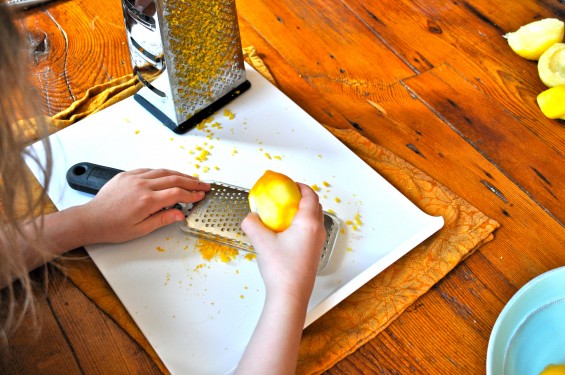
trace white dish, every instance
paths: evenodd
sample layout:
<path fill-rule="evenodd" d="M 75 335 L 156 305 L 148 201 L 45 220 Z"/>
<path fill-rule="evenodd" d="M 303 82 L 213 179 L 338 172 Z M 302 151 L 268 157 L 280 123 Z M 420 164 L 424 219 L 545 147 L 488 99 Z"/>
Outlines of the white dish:
<path fill-rule="evenodd" d="M 488 345 L 487 358 L 487 375 L 538 375 L 548 364 L 565 364 L 565 267 L 560 267 L 540 275 L 523 286 L 509 301 L 500 314 L 493 328 Z"/>
<path fill-rule="evenodd" d="M 132 99 L 126 99 L 51 136 L 54 159 L 53 181 L 47 192 L 59 210 L 87 202 L 92 196 L 69 188 L 64 178 L 68 168 L 79 162 L 89 162 L 125 170 L 142 167 L 175 169 L 190 174 L 198 172 L 202 180 L 215 180 L 249 189 L 267 168 L 284 173 L 296 180 L 320 187 L 319 195 L 325 210 L 332 210 L 342 221 L 344 232 L 339 235 L 328 267 L 318 276 L 309 306 L 306 325 L 310 324 L 395 261 L 443 226 L 443 218 L 426 215 L 306 113 L 254 70 L 247 65 L 248 78 L 253 86 L 227 106 L 236 117 L 231 118 L 220 111 L 206 129 L 195 129 L 184 135 L 175 134 L 161 124 Z M 228 372 L 238 363 L 260 314 L 264 297 L 263 284 L 255 262 L 244 259 L 242 255 L 230 263 L 204 261 L 191 240 L 173 225 L 126 244 L 89 246 L 87 250 L 98 267 L 170 371 L 177 374 L 219 374 Z M 205 161 L 196 161 L 202 149 L 209 151 Z M 31 146 L 41 155 L 41 143 Z M 30 162 L 30 167 L 38 176 L 38 168 Z"/>

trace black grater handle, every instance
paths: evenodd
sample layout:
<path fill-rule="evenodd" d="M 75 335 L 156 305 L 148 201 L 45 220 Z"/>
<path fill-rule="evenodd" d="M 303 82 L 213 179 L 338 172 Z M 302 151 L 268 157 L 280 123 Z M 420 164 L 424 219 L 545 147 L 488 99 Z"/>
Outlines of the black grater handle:
<path fill-rule="evenodd" d="M 87 162 L 82 162 L 74 165 L 67 171 L 66 178 L 70 187 L 76 190 L 96 195 L 101 188 L 111 179 L 117 174 L 124 171 Z"/>

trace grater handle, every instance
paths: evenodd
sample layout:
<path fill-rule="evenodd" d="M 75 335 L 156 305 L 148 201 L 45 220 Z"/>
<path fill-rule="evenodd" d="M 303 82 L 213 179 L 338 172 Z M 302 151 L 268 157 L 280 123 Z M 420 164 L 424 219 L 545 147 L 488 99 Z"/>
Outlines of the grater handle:
<path fill-rule="evenodd" d="M 70 187 L 76 190 L 96 195 L 101 188 L 112 178 L 119 173 L 124 171 L 87 162 L 82 162 L 74 165 L 67 171 L 66 178 Z"/>

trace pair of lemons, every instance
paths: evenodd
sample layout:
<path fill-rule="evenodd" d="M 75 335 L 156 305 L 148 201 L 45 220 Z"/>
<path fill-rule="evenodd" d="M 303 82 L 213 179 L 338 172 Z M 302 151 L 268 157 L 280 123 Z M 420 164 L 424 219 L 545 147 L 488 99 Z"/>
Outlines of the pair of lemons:
<path fill-rule="evenodd" d="M 537 102 L 543 114 L 547 117 L 553 119 L 565 119 L 565 43 L 563 43 L 565 28 L 564 22 L 554 18 L 547 18 L 524 25 L 516 31 L 504 35 L 513 51 L 523 58 L 538 61 L 538 73 L 542 82 L 549 88 L 538 95 Z"/>

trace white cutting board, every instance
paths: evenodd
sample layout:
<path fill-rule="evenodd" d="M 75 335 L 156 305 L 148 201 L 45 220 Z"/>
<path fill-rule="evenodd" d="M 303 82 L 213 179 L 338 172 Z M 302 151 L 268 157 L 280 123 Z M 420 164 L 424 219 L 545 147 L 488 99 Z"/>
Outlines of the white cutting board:
<path fill-rule="evenodd" d="M 184 135 L 175 135 L 130 98 L 88 117 L 50 137 L 54 158 L 53 180 L 47 192 L 59 210 L 87 202 L 92 196 L 69 188 L 64 177 L 69 167 L 79 162 L 90 162 L 125 170 L 142 167 L 175 169 L 191 175 L 197 173 L 202 180 L 216 180 L 249 189 L 267 168 L 284 173 L 295 180 L 320 187 L 319 194 L 325 210 L 333 210 L 341 220 L 344 230 L 340 234 L 328 268 L 318 276 L 309 306 L 306 325 L 311 323 L 441 227 L 444 219 L 429 216 L 421 211 L 292 101 L 250 67 L 246 66 L 252 88 L 226 107 L 236 116 L 231 119 L 221 110 L 203 130 L 195 129 Z M 87 251 L 172 374 L 228 374 L 238 363 L 260 314 L 264 298 L 264 287 L 255 260 L 246 260 L 243 253 L 231 262 L 205 261 L 194 245 L 194 241 L 172 225 L 129 243 L 88 246 Z M 203 148 L 210 152 L 205 162 L 196 161 Z M 42 146 L 39 142 L 31 146 L 41 155 Z M 38 177 L 38 168 L 29 162 L 30 167 Z"/>

